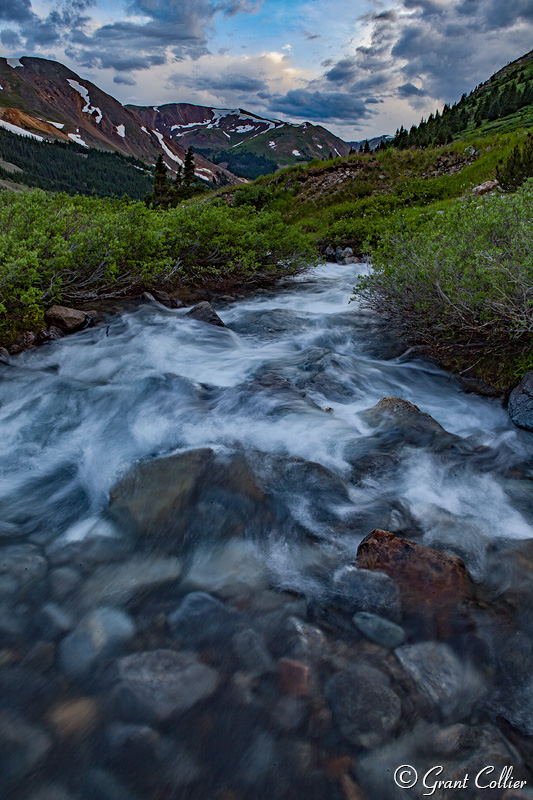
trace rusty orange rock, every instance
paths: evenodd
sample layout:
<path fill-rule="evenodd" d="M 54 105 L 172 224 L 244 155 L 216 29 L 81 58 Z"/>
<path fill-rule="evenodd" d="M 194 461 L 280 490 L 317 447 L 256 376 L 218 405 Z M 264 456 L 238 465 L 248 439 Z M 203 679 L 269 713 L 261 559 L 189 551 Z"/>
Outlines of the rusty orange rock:
<path fill-rule="evenodd" d="M 361 568 L 383 572 L 396 582 L 399 587 L 403 611 L 408 614 L 417 614 L 433 620 L 437 629 L 444 635 L 453 625 L 452 618 L 456 612 L 464 612 L 470 602 L 475 599 L 475 587 L 462 560 L 454 555 L 421 545 L 408 539 L 398 537 L 392 533 L 378 529 L 374 531 L 361 542 L 357 552 L 356 565 Z"/>
<path fill-rule="evenodd" d="M 298 697 L 307 696 L 310 691 L 311 676 L 309 667 L 295 660 L 287 658 L 281 658 L 278 663 L 278 671 L 281 688 L 284 693 Z"/>

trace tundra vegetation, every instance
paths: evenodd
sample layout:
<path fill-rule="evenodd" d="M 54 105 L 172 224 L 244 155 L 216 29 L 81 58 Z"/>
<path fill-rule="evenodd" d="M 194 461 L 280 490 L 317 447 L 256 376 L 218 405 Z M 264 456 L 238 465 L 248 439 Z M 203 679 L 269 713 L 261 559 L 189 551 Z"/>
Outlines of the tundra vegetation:
<path fill-rule="evenodd" d="M 527 130 L 533 122 L 531 99 L 533 60 L 509 66 L 456 104 L 385 143 L 375 152 L 353 153 L 347 157 L 299 164 L 241 186 L 206 192 L 188 168 L 171 181 L 162 160 L 156 165 L 152 192 L 139 200 L 26 191 L 22 194 L 3 192 L 0 198 L 0 337 L 6 345 L 21 331 L 42 324 L 44 308 L 54 303 L 97 304 L 100 300 L 134 295 L 153 287 L 177 292 L 184 283 L 236 289 L 258 273 L 274 278 L 315 261 L 328 245 L 347 247 L 372 259 L 375 272 L 355 286 L 355 294 L 372 307 L 399 319 L 411 341 L 428 345 L 452 367 L 469 370 L 506 389 L 532 367 L 533 309 L 532 219 L 533 136 Z M 137 198 L 146 175 L 126 161 L 104 153 L 118 168 L 138 175 Z M 500 182 L 488 196 L 473 193 L 474 187 L 494 178 Z M 73 147 L 72 152 L 80 163 L 87 163 Z M 33 145 L 20 144 L 27 156 Z"/>

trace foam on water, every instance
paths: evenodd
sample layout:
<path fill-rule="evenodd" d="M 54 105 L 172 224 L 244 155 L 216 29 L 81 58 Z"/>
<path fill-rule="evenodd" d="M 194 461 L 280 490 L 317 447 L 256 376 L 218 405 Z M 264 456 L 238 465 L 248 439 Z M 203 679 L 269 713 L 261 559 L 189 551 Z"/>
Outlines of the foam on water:
<path fill-rule="evenodd" d="M 0 390 L 0 434 L 3 444 L 0 455 L 2 520 L 6 530 L 20 521 L 32 534 L 47 526 L 47 536 L 86 536 L 93 528 L 93 518 L 106 508 L 110 488 L 136 461 L 191 448 L 205 447 L 284 454 L 323 464 L 349 483 L 354 515 L 386 495 L 404 503 L 422 524 L 427 540 L 454 545 L 479 565 L 482 560 L 480 540 L 533 537 L 532 520 L 513 504 L 501 467 L 530 459 L 533 437 L 513 427 L 499 402 L 464 393 L 458 381 L 424 360 L 404 360 L 384 323 L 350 300 L 353 284 L 368 267 L 325 264 L 284 283 L 282 290 L 216 307 L 228 329 L 220 329 L 191 320 L 185 313 L 151 304 L 109 319 L 108 323 L 16 357 L 11 366 L 3 366 Z M 360 414 L 386 395 L 405 398 L 433 416 L 448 432 L 473 437 L 491 449 L 497 470 L 480 470 L 447 457 L 405 450 L 401 470 L 353 484 L 345 454 L 347 444 L 373 435 L 368 423 Z M 279 393 L 252 384 L 267 372 L 289 380 L 300 392 Z M 280 572 L 285 572 L 287 560 L 279 555 Z M 350 515 L 339 508 L 339 521 Z M 301 515 L 305 515 L 305 501 L 302 497 Z M 317 526 L 311 517 L 305 525 Z"/>

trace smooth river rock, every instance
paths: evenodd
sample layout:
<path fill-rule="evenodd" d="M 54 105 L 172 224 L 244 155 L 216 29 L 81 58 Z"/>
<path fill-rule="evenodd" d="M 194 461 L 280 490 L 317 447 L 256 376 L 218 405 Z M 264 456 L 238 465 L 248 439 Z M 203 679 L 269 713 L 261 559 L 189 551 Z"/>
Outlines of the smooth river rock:
<path fill-rule="evenodd" d="M 132 619 L 122 611 L 109 607 L 103 607 L 91 612 L 81 619 L 76 628 L 62 640 L 59 649 L 59 662 L 64 673 L 72 678 L 81 678 L 87 676 L 100 661 L 116 654 L 132 639 L 135 632 L 135 625 Z"/>
<path fill-rule="evenodd" d="M 122 658 L 116 663 L 114 676 L 116 680 L 113 692 L 114 701 L 120 715 L 127 719 L 149 722 L 160 722 L 169 718 L 179 712 L 183 713 L 214 693 L 218 685 L 218 673 L 212 668 L 201 663 L 191 654 L 162 649 L 136 653 Z"/>
<path fill-rule="evenodd" d="M 366 749 L 375 747 L 391 737 L 400 719 L 401 711 L 401 702 L 397 694 L 391 689 L 388 677 L 380 671 L 365 664 L 360 664 L 339 672 L 331 678 L 326 687 L 326 696 L 333 711 L 333 715 L 342 734 L 350 742 Z"/>

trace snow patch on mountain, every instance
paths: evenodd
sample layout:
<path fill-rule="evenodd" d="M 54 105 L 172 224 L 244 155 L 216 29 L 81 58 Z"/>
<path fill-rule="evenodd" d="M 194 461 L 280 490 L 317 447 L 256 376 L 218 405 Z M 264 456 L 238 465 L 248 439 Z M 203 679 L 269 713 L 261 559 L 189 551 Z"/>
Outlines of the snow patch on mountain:
<path fill-rule="evenodd" d="M 1 127 L 10 132 L 22 136 L 34 139 L 38 141 L 44 141 L 44 138 L 36 134 L 29 132 L 24 129 L 3 120 L 0 120 L 0 127 Z"/>
<path fill-rule="evenodd" d="M 167 156 L 182 166 L 184 163 L 182 159 L 181 159 L 169 149 L 164 140 L 164 136 L 159 131 L 153 130 L 154 135 L 156 136 L 159 141 L 161 147 Z"/>
<path fill-rule="evenodd" d="M 84 113 L 92 114 L 96 111 L 96 115 L 95 119 L 96 123 L 100 123 L 103 117 L 101 110 L 97 107 L 92 107 L 90 100 L 88 89 L 82 85 L 77 81 L 73 79 L 67 79 L 67 81 L 72 88 L 82 97 L 86 104 L 82 111 Z"/>
<path fill-rule="evenodd" d="M 76 134 L 70 133 L 69 132 L 68 137 L 74 142 L 87 148 L 89 148 L 89 147 L 79 134 L 79 130 Z"/>
<path fill-rule="evenodd" d="M 123 124 L 119 124 L 121 125 L 116 126 L 116 131 L 119 136 L 123 138 L 124 138 L 126 134 L 125 125 Z"/>

